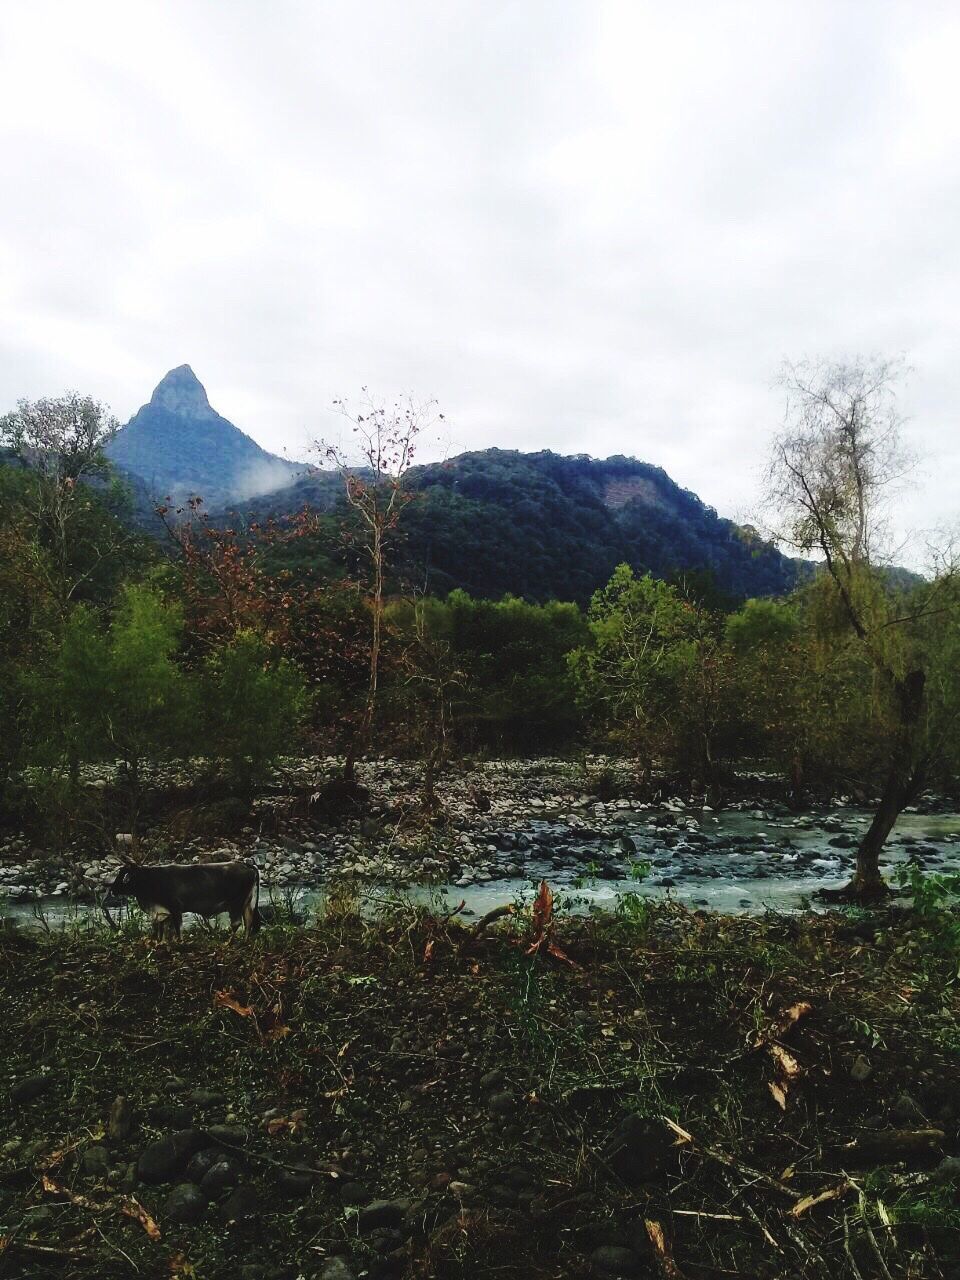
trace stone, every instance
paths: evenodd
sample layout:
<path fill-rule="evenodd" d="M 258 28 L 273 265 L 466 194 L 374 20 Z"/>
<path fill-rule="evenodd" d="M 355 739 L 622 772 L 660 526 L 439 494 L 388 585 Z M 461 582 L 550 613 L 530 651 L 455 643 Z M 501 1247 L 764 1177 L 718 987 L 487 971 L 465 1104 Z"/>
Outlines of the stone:
<path fill-rule="evenodd" d="M 81 1160 L 81 1166 L 84 1173 L 91 1176 L 99 1178 L 105 1177 L 110 1168 L 110 1154 L 108 1148 L 99 1144 L 88 1147 L 83 1153 Z"/>
<path fill-rule="evenodd" d="M 208 1198 L 217 1198 L 225 1191 L 233 1189 L 239 1183 L 242 1173 L 239 1163 L 229 1157 L 221 1156 L 207 1171 L 202 1177 L 199 1184 L 202 1191 Z"/>
<path fill-rule="evenodd" d="M 117 1096 L 110 1109 L 107 1126 L 107 1136 L 116 1141 L 124 1141 L 129 1137 L 133 1124 L 133 1113 L 128 1100 L 122 1096 Z"/>
<path fill-rule="evenodd" d="M 499 1115 L 506 1115 L 512 1113 L 515 1109 L 517 1105 L 515 1095 L 511 1092 L 507 1091 L 503 1091 L 492 1094 L 488 1100 L 488 1109 L 492 1114 Z"/>
<path fill-rule="evenodd" d="M 188 1101 L 201 1108 L 213 1106 L 224 1106 L 227 1100 L 225 1093 L 206 1089 L 196 1089 L 188 1092 L 186 1096 Z"/>
<path fill-rule="evenodd" d="M 53 1075 L 37 1074 L 26 1077 L 13 1086 L 10 1091 L 11 1100 L 18 1105 L 25 1105 L 48 1093 L 53 1088 L 54 1080 Z"/>
<path fill-rule="evenodd" d="M 855 1060 L 850 1069 L 850 1075 L 853 1080 L 857 1082 L 864 1082 L 872 1075 L 873 1071 L 872 1066 L 865 1056 L 860 1053 Z"/>
<path fill-rule="evenodd" d="M 201 1130 L 187 1129 L 167 1136 L 149 1144 L 140 1155 L 137 1167 L 138 1175 L 143 1182 L 155 1184 L 169 1181 L 186 1166 L 192 1156 L 209 1144 L 208 1135 Z"/>
<path fill-rule="evenodd" d="M 482 1090 L 487 1091 L 492 1090 L 504 1082 L 505 1078 L 503 1070 L 495 1069 L 484 1074 L 481 1078 L 479 1083 Z"/>
<path fill-rule="evenodd" d="M 175 1187 L 166 1199 L 163 1210 L 163 1218 L 168 1221 L 181 1224 L 196 1224 L 206 1214 L 207 1200 L 201 1190 L 192 1183 L 184 1183 Z"/>
<path fill-rule="evenodd" d="M 630 1280 L 641 1275 L 642 1261 L 632 1249 L 615 1245 L 602 1245 L 591 1254 L 590 1263 L 592 1274 L 605 1280 Z"/>
<path fill-rule="evenodd" d="M 282 1170 L 277 1179 L 277 1187 L 282 1194 L 293 1199 L 305 1199 L 310 1193 L 313 1186 L 313 1177 L 308 1171 L 290 1170 Z"/>
<path fill-rule="evenodd" d="M 186 1166 L 186 1175 L 189 1180 L 199 1184 L 212 1167 L 224 1158 L 222 1149 L 217 1147 L 205 1147 L 191 1157 Z"/>
<path fill-rule="evenodd" d="M 891 1109 L 891 1116 L 903 1126 L 916 1122 L 923 1123 L 926 1118 L 922 1110 L 914 1098 L 909 1093 L 904 1092 L 896 1100 Z"/>
<path fill-rule="evenodd" d="M 249 1185 L 241 1185 L 233 1191 L 220 1208 L 219 1215 L 221 1222 L 225 1225 L 238 1224 L 256 1218 L 261 1211 L 262 1203 L 262 1197 L 260 1191 Z"/>
<path fill-rule="evenodd" d="M 214 1142 L 221 1143 L 227 1146 L 244 1146 L 249 1140 L 249 1133 L 247 1129 L 241 1126 L 229 1124 L 214 1124 L 207 1127 L 206 1131 L 208 1135 Z"/>
<path fill-rule="evenodd" d="M 359 1210 L 357 1221 L 359 1234 L 368 1235 L 375 1231 L 388 1230 L 398 1227 L 402 1222 L 410 1206 L 407 1200 L 374 1200 Z"/>
<path fill-rule="evenodd" d="M 319 1280 L 355 1280 L 355 1274 L 348 1264 L 341 1258 L 331 1258 L 325 1262 L 319 1274 Z"/>
<path fill-rule="evenodd" d="M 960 1156 L 946 1156 L 933 1171 L 931 1175 L 931 1180 L 937 1183 L 948 1183 L 960 1185 Z"/>
<path fill-rule="evenodd" d="M 635 1113 L 628 1113 L 608 1136 L 600 1151 L 601 1160 L 626 1183 L 632 1186 L 652 1178 L 661 1171 L 668 1155 L 669 1141 L 664 1127 Z"/>
<path fill-rule="evenodd" d="M 353 1206 L 361 1204 L 368 1199 L 367 1189 L 360 1183 L 352 1179 L 346 1179 L 335 1184 L 341 1201 L 344 1205 Z"/>

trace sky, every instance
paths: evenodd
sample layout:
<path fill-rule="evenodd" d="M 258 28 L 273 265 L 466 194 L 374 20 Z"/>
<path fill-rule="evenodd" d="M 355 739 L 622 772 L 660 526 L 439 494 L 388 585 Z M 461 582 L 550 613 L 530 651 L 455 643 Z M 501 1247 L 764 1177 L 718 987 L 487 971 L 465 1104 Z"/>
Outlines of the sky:
<path fill-rule="evenodd" d="M 35 1 L 0 6 L 0 412 L 18 400 L 76 389 L 103 400 L 125 422 L 170 367 L 190 362 L 218 410 L 270 449 L 296 458 L 334 430 L 333 399 L 407 394 L 439 402 L 448 426 L 423 456 L 489 447 L 635 456 L 657 465 L 727 516 L 750 517 L 764 456 L 784 410 L 776 375 L 784 358 L 902 355 L 912 370 L 901 395 L 908 441 L 924 461 L 898 507 L 898 526 L 924 531 L 956 522 L 960 489 L 960 218 L 960 7 L 923 0 L 593 2 L 570 0 L 125 0 Z"/>

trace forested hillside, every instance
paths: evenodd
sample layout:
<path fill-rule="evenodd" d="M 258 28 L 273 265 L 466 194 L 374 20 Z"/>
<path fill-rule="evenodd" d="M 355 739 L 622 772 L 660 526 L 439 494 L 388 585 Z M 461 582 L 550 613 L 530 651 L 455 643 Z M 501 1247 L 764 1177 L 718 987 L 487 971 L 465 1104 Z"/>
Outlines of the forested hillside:
<path fill-rule="evenodd" d="M 587 602 L 620 562 L 664 578 L 692 572 L 709 578 L 717 590 L 733 599 L 784 593 L 797 583 L 799 567 L 751 529 L 722 518 L 695 495 L 677 485 L 662 469 L 627 457 L 596 458 L 492 449 L 462 454 L 448 461 L 412 468 L 407 484 L 418 496 L 405 513 L 402 557 L 406 574 L 420 587 L 439 595 L 459 586 L 475 595 L 496 598 L 508 593 L 537 601 L 556 599 Z M 342 487 L 336 474 L 318 471 L 281 491 L 253 501 L 244 510 L 258 517 L 292 512 L 306 505 L 330 512 L 342 502 Z"/>

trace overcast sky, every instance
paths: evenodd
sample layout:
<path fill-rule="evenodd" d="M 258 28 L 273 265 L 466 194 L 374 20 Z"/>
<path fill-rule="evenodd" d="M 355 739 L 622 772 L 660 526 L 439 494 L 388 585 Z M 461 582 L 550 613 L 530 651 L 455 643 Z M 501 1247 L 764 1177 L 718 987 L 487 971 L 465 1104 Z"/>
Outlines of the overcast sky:
<path fill-rule="evenodd" d="M 774 375 L 784 356 L 904 353 L 914 370 L 904 398 L 912 444 L 928 458 L 901 521 L 926 527 L 955 518 L 960 490 L 960 257 L 960 7 L 923 1 L 573 3 L 568 0 L 312 0 L 204 0 L 104 3 L 13 0 L 0 8 L 0 406 L 73 387 L 107 401 L 125 421 L 170 366 L 191 363 L 217 409 L 272 450 L 302 457 L 308 439 L 331 432 L 328 404 L 361 388 L 437 398 L 451 423 L 448 451 L 491 446 L 637 456 L 662 467 L 726 515 L 747 514 L 766 443 L 782 412 Z"/>

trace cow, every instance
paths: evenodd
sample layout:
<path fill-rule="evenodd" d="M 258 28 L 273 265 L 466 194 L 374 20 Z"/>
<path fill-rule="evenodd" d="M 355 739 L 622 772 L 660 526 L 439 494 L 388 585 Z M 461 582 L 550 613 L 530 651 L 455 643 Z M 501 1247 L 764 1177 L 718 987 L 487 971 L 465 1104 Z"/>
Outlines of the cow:
<path fill-rule="evenodd" d="M 260 929 L 261 919 L 258 907 L 260 875 L 257 867 L 244 861 L 198 864 L 174 864 L 140 865 L 126 860 L 108 892 L 108 899 L 134 896 L 140 908 L 151 916 L 153 936 L 158 940 L 166 935 L 179 939 L 184 912 L 188 912 L 208 918 L 224 912 L 229 913 L 232 927 L 236 928 L 242 922 L 247 936 Z"/>

